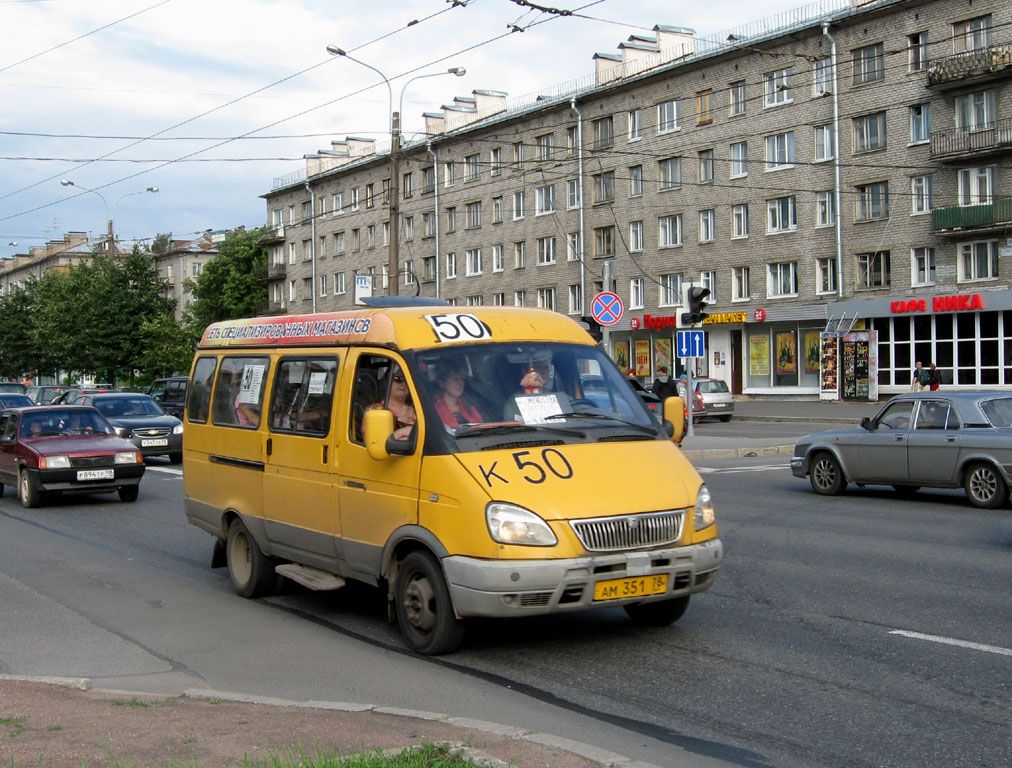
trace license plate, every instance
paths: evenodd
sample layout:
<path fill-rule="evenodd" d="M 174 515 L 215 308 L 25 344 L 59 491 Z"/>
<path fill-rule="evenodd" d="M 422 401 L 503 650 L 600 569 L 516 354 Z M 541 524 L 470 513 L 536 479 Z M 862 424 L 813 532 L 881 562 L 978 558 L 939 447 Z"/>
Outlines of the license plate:
<path fill-rule="evenodd" d="M 114 479 L 115 474 L 113 469 L 101 469 L 99 470 L 79 470 L 77 473 L 77 480 L 82 481 L 101 480 Z"/>
<path fill-rule="evenodd" d="M 714 408 L 725 408 L 727 404 L 723 403 L 715 403 L 711 405 Z"/>
<path fill-rule="evenodd" d="M 668 578 L 667 574 L 603 581 L 596 583 L 594 589 L 594 601 L 600 601 L 663 594 L 667 591 Z"/>
<path fill-rule="evenodd" d="M 168 445 L 168 438 L 160 438 L 156 439 L 141 439 L 141 447 L 160 447 Z"/>

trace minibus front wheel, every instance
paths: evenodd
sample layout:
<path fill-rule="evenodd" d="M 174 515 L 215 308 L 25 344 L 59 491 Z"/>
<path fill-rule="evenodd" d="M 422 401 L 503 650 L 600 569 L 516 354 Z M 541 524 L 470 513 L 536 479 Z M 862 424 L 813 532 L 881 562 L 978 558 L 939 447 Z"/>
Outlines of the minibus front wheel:
<path fill-rule="evenodd" d="M 463 624 L 456 618 L 444 576 L 438 561 L 426 551 L 416 550 L 407 555 L 399 565 L 396 586 L 395 606 L 399 627 L 412 649 L 425 655 L 435 655 L 453 651 L 461 644 L 464 634 Z"/>
<path fill-rule="evenodd" d="M 240 518 L 236 517 L 229 526 L 226 544 L 226 561 L 233 590 L 242 597 L 251 598 L 272 592 L 276 581 L 276 576 L 273 564 L 260 549 Z"/>

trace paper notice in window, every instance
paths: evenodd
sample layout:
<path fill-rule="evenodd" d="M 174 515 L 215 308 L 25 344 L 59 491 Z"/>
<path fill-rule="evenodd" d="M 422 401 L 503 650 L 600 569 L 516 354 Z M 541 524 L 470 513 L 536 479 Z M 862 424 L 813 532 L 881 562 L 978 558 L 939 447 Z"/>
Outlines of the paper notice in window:
<path fill-rule="evenodd" d="M 248 364 L 244 366 L 240 390 L 238 398 L 238 402 L 242 404 L 258 404 L 260 401 L 260 393 L 266 365 L 254 365 Z"/>
<path fill-rule="evenodd" d="M 545 423 L 549 417 L 563 412 L 562 406 L 556 394 L 545 394 L 541 395 L 528 395 L 516 396 L 515 400 L 518 409 L 525 424 L 536 424 Z"/>

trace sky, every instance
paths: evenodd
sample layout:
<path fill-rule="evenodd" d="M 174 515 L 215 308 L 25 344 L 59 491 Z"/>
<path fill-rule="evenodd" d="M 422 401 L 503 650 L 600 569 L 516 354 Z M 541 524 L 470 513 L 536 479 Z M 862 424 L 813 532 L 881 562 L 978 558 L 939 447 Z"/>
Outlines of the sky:
<path fill-rule="evenodd" d="M 204 231 L 262 226 L 267 217 L 264 199 L 276 179 L 305 168 L 303 157 L 349 135 L 376 138 L 378 151 L 389 146 L 389 112 L 403 104 L 402 129 L 406 139 L 424 129 L 422 114 L 478 89 L 505 91 L 511 99 L 593 74 L 593 53 L 618 53 L 618 44 L 659 24 L 691 28 L 700 36 L 716 34 L 802 6 L 795 0 L 680 2 L 676 0 L 590 0 L 538 2 L 539 7 L 573 11 L 568 16 L 534 9 L 524 0 L 0 0 L 0 27 L 6 32 L 0 67 L 0 258 L 23 252 L 75 230 L 101 236 L 112 218 L 118 239 L 149 239 L 162 232 L 187 240 Z M 326 53 L 331 44 L 382 73 L 392 85 L 389 91 L 378 73 L 358 62 Z M 416 75 L 442 72 L 451 67 L 465 67 L 466 76 L 444 75 L 407 82 Z"/>

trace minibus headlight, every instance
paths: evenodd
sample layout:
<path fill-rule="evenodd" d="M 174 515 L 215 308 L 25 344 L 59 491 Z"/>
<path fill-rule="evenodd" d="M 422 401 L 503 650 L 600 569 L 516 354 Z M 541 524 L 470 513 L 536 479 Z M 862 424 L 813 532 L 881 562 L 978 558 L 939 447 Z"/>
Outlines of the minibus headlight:
<path fill-rule="evenodd" d="M 54 455 L 52 456 L 44 456 L 40 458 L 40 469 L 60 469 L 69 468 L 71 465 L 69 456 L 65 455 Z"/>
<path fill-rule="evenodd" d="M 142 460 L 140 454 L 134 451 L 124 451 L 115 453 L 114 462 L 116 464 L 131 464 L 140 463 Z"/>
<path fill-rule="evenodd" d="M 557 542 L 557 538 L 546 522 L 534 513 L 515 505 L 499 502 L 490 502 L 486 508 L 486 521 L 492 539 L 498 543 L 514 545 L 543 546 L 554 546 Z"/>
<path fill-rule="evenodd" d="M 694 527 L 697 531 L 705 528 L 711 525 L 715 522 L 715 514 L 712 502 L 712 498 L 707 486 L 704 484 L 700 486 L 695 504 L 694 513 Z"/>

